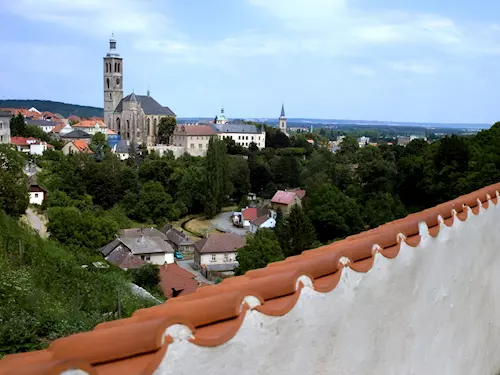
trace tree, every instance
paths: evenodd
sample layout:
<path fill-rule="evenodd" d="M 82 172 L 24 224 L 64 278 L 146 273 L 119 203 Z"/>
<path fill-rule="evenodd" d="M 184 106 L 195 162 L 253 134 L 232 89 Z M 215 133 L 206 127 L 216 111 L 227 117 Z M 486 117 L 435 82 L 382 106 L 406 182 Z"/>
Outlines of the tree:
<path fill-rule="evenodd" d="M 149 289 L 155 289 L 158 285 L 160 281 L 159 273 L 159 269 L 157 265 L 147 264 L 139 268 L 131 270 L 130 273 L 132 278 L 132 282 L 137 285 L 144 288 Z"/>
<path fill-rule="evenodd" d="M 14 217 L 18 217 L 26 211 L 29 202 L 28 193 L 28 184 L 27 177 L 23 171 L 25 160 L 22 155 L 9 145 L 0 145 L 0 210 L 4 210 L 7 214 Z"/>
<path fill-rule="evenodd" d="M 224 138 L 224 143 L 225 143 L 228 155 L 246 155 L 247 153 L 246 149 L 242 146 L 236 143 L 232 138 L 228 137 L 229 138 Z"/>
<path fill-rule="evenodd" d="M 10 126 L 11 136 L 25 136 L 25 133 L 26 125 L 24 116 L 20 113 L 18 115 L 11 118 L 10 122 Z"/>
<path fill-rule="evenodd" d="M 93 135 L 89 144 L 90 149 L 94 152 L 96 159 L 97 160 L 102 161 L 104 158 L 104 154 L 110 151 L 110 147 L 107 142 L 105 134 L 101 132 L 97 132 L 97 133 Z"/>
<path fill-rule="evenodd" d="M 290 256 L 299 255 L 302 251 L 307 250 L 312 248 L 316 238 L 315 228 L 313 226 L 301 206 L 295 204 L 291 209 L 288 215 L 284 218 L 277 220 L 276 235 L 281 245 L 283 252 L 286 257 Z"/>
<path fill-rule="evenodd" d="M 207 175 L 205 209 L 205 216 L 210 219 L 220 212 L 227 196 L 228 184 L 229 180 L 228 177 L 227 154 L 224 141 L 220 140 L 216 137 L 212 137 L 209 142 L 206 159 L 205 159 Z"/>
<path fill-rule="evenodd" d="M 250 270 L 265 267 L 267 264 L 278 261 L 283 260 L 284 256 L 279 243 L 273 231 L 268 229 L 260 229 L 254 234 L 249 236 L 244 247 L 239 250 L 236 258 L 239 264 L 238 268 L 234 271 L 236 275 L 242 275 Z"/>
<path fill-rule="evenodd" d="M 159 143 L 164 144 L 170 144 L 170 139 L 175 130 L 177 125 L 175 117 L 162 117 L 160 120 L 158 127 L 158 139 Z"/>

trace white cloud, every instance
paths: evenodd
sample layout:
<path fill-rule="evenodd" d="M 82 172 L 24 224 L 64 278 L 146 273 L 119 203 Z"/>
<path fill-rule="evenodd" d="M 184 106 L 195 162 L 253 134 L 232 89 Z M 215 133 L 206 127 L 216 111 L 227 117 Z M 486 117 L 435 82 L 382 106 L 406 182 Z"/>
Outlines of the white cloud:
<path fill-rule="evenodd" d="M 398 72 L 415 73 L 413 74 L 428 75 L 434 74 L 437 72 L 437 68 L 434 63 L 418 61 L 413 61 L 396 61 L 389 64 L 388 65 L 390 69 Z"/>
<path fill-rule="evenodd" d="M 111 31 L 121 34 L 151 34 L 165 28 L 169 21 L 162 13 L 157 10 L 161 2 L 157 0 L 144 1 L 139 0 L 14 0 L 5 2 L 2 6 L 6 11 L 32 20 L 56 24 L 66 27 L 75 29 L 87 34 L 99 37 L 110 35 Z"/>

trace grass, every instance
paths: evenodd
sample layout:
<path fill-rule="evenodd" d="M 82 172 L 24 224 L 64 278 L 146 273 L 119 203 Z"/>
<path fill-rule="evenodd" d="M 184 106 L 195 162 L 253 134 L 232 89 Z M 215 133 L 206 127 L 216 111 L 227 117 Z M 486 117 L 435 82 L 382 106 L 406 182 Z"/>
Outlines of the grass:
<path fill-rule="evenodd" d="M 211 226 L 211 221 L 206 219 L 205 217 L 197 217 L 199 218 L 194 218 L 186 222 L 185 226 L 186 230 L 187 230 L 193 234 L 201 238 L 202 237 L 208 232 L 209 234 L 217 231 L 213 228 L 209 233 L 208 231 Z"/>

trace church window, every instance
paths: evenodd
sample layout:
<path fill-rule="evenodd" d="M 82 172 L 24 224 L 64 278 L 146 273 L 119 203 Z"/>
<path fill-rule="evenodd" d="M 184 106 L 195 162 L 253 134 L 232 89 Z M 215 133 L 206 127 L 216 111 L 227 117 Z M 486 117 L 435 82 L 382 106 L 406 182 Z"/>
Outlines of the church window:
<path fill-rule="evenodd" d="M 116 84 L 119 85 L 120 84 L 120 80 L 118 77 L 116 80 Z"/>
<path fill-rule="evenodd" d="M 107 74 L 108 72 L 108 63 L 105 63 L 105 68 Z"/>
<path fill-rule="evenodd" d="M 110 100 L 112 100 L 112 94 L 110 92 Z"/>
<path fill-rule="evenodd" d="M 107 87 L 109 90 L 110 86 L 110 81 L 108 77 L 107 79 Z"/>
<path fill-rule="evenodd" d="M 120 62 L 119 64 L 118 62 L 118 72 L 120 72 L 121 66 Z"/>
<path fill-rule="evenodd" d="M 114 68 L 114 72 L 117 72 L 117 64 L 115 61 Z"/>

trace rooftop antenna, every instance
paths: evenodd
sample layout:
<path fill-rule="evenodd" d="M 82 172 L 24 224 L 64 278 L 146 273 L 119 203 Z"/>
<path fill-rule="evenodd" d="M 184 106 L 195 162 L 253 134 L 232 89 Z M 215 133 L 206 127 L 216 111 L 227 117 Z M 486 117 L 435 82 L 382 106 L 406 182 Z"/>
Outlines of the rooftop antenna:
<path fill-rule="evenodd" d="M 148 83 L 147 95 L 149 98 L 150 94 L 150 87 Z"/>

